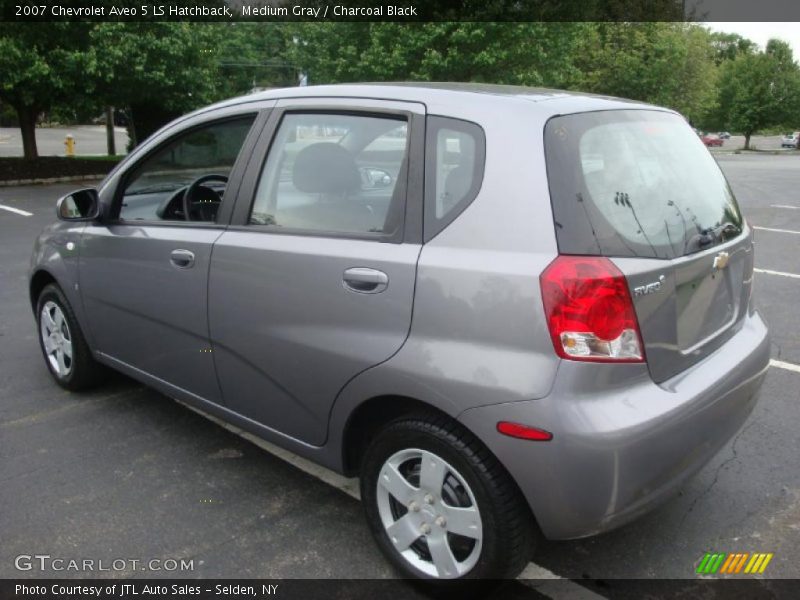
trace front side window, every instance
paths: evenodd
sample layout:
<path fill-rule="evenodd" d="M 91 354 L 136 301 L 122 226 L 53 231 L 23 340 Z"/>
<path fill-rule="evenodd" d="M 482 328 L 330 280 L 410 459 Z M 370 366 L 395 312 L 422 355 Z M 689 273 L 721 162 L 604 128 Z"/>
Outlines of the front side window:
<path fill-rule="evenodd" d="M 742 218 L 734 196 L 716 162 L 683 118 L 671 113 L 645 110 L 622 110 L 575 114 L 550 119 L 545 129 L 546 159 L 558 245 L 561 253 L 628 257 L 675 258 L 702 250 L 741 234 Z"/>
<path fill-rule="evenodd" d="M 177 220 L 213 222 L 222 199 L 227 179 L 256 116 L 249 115 L 196 128 L 181 134 L 141 162 L 127 181 L 123 190 L 118 219 L 126 221 L 147 220 Z"/>
<path fill-rule="evenodd" d="M 287 229 L 362 235 L 395 236 L 402 230 L 408 132 L 407 119 L 369 115 L 308 113 L 289 113 L 284 116 L 276 133 L 259 181 L 249 223 Z"/>

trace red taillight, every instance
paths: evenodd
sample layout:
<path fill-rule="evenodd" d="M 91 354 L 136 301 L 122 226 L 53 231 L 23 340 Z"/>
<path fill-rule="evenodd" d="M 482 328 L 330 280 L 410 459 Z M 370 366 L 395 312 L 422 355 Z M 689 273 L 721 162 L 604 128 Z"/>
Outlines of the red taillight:
<path fill-rule="evenodd" d="M 511 422 L 502 421 L 497 423 L 497 431 L 503 434 L 511 437 L 533 441 L 550 441 L 554 436 L 550 432 L 529 426 Z"/>
<path fill-rule="evenodd" d="M 557 354 L 564 359 L 589 361 L 644 362 L 644 351 L 637 319 L 625 278 L 612 262 L 604 257 L 562 256 L 556 258 L 539 277 L 545 313 L 551 337 Z"/>

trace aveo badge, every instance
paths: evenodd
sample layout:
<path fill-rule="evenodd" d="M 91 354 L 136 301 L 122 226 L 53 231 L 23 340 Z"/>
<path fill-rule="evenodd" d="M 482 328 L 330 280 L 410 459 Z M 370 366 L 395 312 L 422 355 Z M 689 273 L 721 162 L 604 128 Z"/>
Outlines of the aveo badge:
<path fill-rule="evenodd" d="M 665 280 L 665 276 L 661 275 L 657 281 L 634 287 L 634 297 L 638 297 L 655 293 L 659 292 L 662 288 L 663 283 Z"/>

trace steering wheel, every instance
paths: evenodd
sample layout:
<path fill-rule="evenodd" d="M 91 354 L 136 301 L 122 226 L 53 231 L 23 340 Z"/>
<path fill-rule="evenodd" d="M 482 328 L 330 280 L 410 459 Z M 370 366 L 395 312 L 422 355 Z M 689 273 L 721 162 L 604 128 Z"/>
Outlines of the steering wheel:
<path fill-rule="evenodd" d="M 219 174 L 208 174 L 197 178 L 186 189 L 183 196 L 183 205 L 184 219 L 188 221 L 192 221 L 191 214 L 191 208 L 200 187 L 205 183 L 209 181 L 219 181 L 227 183 L 229 178 L 225 175 Z"/>

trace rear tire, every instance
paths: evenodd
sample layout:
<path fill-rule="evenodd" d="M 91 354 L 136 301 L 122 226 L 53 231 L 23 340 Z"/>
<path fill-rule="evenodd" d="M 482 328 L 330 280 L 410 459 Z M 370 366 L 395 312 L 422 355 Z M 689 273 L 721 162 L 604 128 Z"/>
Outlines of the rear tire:
<path fill-rule="evenodd" d="M 60 288 L 53 283 L 44 287 L 38 298 L 36 312 L 39 336 L 39 342 L 48 370 L 58 385 L 70 391 L 86 390 L 98 384 L 103 378 L 106 370 L 93 359 L 92 355 L 73 310 Z"/>
<path fill-rule="evenodd" d="M 538 532 L 527 504 L 505 469 L 481 442 L 457 423 L 445 417 L 435 416 L 407 417 L 389 424 L 370 443 L 363 458 L 361 474 L 361 495 L 369 526 L 380 548 L 390 561 L 404 576 L 431 580 L 448 579 L 503 579 L 516 577 L 529 562 Z"/>

